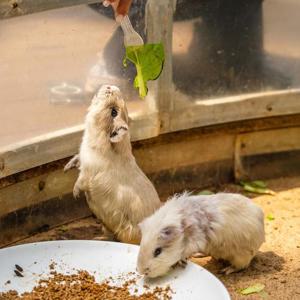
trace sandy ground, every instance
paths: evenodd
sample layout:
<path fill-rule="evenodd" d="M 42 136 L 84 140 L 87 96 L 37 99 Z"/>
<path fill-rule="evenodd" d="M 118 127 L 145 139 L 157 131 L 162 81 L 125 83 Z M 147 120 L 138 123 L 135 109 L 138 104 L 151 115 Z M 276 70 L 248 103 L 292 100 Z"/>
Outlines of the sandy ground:
<path fill-rule="evenodd" d="M 284 178 L 268 181 L 268 186 L 276 192 L 276 196 L 264 195 L 260 196 L 247 194 L 255 199 L 253 200 L 262 207 L 266 216 L 270 214 L 274 215 L 274 220 L 265 219 L 266 237 L 266 242 L 265 242 L 247 270 L 226 276 L 218 274 L 218 270 L 222 267 L 220 263 L 208 258 L 194 259 L 195 262 L 206 268 L 217 276 L 224 284 L 228 289 L 233 300 L 242 299 L 253 300 L 260 299 L 293 300 L 300 299 L 300 177 L 294 178 Z M 40 233 L 18 243 L 24 243 L 47 240 L 72 239 L 91 239 L 101 236 L 102 230 L 101 222 L 92 217 L 58 227 L 47 232 Z M 244 296 L 240 294 L 238 290 L 258 283 L 264 284 L 265 288 L 263 293 Z M 212 187 L 211 190 L 215 191 L 242 192 L 241 188 L 235 185 L 226 185 L 219 187 Z"/>

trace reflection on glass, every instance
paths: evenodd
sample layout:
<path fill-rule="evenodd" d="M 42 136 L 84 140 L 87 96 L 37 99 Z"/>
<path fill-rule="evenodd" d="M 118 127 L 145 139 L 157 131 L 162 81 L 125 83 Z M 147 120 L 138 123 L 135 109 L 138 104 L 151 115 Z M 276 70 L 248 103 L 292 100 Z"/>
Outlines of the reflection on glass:
<path fill-rule="evenodd" d="M 145 101 L 138 99 L 138 94 L 131 84 L 135 73 L 133 66 L 126 69 L 121 65 L 124 54 L 123 37 L 122 32 L 115 23 L 111 9 L 98 5 L 83 5 L 48 11 L 0 21 L 0 36 L 1 40 L 0 55 L 0 118 L 1 122 L 0 135 L 0 147 L 46 133 L 82 123 L 93 92 L 102 84 L 116 84 L 120 87 L 128 100 L 129 111 L 138 113 L 145 110 Z M 143 34 L 144 25 L 143 21 L 145 1 L 134 0 L 131 12 L 135 27 Z"/>
<path fill-rule="evenodd" d="M 260 0 L 178 0 L 174 19 L 173 44 L 173 77 L 176 89 L 187 95 L 204 99 L 260 91 L 284 89 L 300 86 L 300 41 L 298 37 L 300 24 L 300 2 L 296 0 L 270 0 L 266 1 Z"/>

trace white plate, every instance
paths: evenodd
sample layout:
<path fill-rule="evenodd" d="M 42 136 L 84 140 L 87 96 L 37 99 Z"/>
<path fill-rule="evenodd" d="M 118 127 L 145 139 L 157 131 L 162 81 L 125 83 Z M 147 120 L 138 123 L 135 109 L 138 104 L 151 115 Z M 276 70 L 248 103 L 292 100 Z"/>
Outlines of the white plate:
<path fill-rule="evenodd" d="M 45 242 L 21 245 L 0 250 L 0 292 L 7 291 L 11 289 L 15 289 L 19 292 L 30 291 L 38 281 L 40 279 L 49 275 L 49 265 L 53 262 L 57 263 L 55 270 L 64 274 L 73 273 L 77 270 L 82 269 L 95 274 L 96 280 L 99 281 L 111 276 L 113 277 L 135 271 L 138 250 L 138 246 L 117 243 L 96 241 L 52 241 L 50 242 Z M 172 299 L 177 300 L 187 299 L 191 300 L 195 299 L 216 300 L 230 300 L 229 294 L 221 282 L 214 276 L 203 268 L 193 263 L 189 263 L 185 269 L 177 269 L 171 272 L 168 276 L 147 282 L 150 287 L 170 285 L 175 294 L 173 294 Z M 18 277 L 14 274 L 15 264 L 20 265 L 24 270 L 24 277 Z M 143 290 L 144 279 L 142 278 L 136 282 L 141 293 Z M 10 279 L 11 284 L 4 284 Z"/>

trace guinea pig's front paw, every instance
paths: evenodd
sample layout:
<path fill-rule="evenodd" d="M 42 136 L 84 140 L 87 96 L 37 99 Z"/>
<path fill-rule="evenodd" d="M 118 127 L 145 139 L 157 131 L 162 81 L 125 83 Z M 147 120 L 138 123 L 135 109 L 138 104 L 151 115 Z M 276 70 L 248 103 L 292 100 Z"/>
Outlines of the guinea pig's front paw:
<path fill-rule="evenodd" d="M 220 274 L 223 274 L 228 275 L 232 273 L 237 272 L 240 270 L 232 266 L 228 266 L 224 268 L 219 271 Z"/>
<path fill-rule="evenodd" d="M 76 184 L 73 189 L 73 195 L 75 199 L 78 199 L 80 195 L 81 191 L 81 190 Z"/>
<path fill-rule="evenodd" d="M 70 170 L 70 169 L 77 168 L 77 170 L 80 166 L 79 156 L 78 154 L 76 155 L 66 164 L 64 168 L 64 172 L 66 172 Z"/>
<path fill-rule="evenodd" d="M 182 259 L 180 260 L 175 264 L 171 267 L 174 268 L 179 267 L 184 269 L 187 265 L 187 261 L 186 259 Z"/>
<path fill-rule="evenodd" d="M 187 266 L 187 260 L 185 259 L 183 259 L 179 261 L 178 264 L 179 267 L 184 268 Z"/>

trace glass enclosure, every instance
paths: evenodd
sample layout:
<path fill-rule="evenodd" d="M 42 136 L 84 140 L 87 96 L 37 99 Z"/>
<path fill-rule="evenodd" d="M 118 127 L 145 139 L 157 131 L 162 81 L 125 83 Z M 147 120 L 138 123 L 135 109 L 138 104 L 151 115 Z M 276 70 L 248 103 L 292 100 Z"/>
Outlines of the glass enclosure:
<path fill-rule="evenodd" d="M 122 61 L 124 56 L 123 33 L 114 20 L 112 10 L 104 7 L 99 3 L 61 8 L 10 18 L 2 14 L 0 24 L 0 92 L 1 110 L 0 147 L 58 130 L 82 124 L 87 107 L 94 92 L 102 84 L 108 83 L 120 86 L 126 98 L 131 116 L 139 116 L 142 121 L 135 127 L 139 131 L 138 138 L 143 137 L 143 130 L 154 122 L 152 136 L 160 133 L 237 120 L 300 112 L 299 93 L 300 89 L 300 2 L 296 0 L 167 0 L 134 0 L 130 12 L 130 17 L 135 28 L 146 40 L 164 42 L 166 59 L 163 73 L 156 83 L 149 85 L 151 97 L 141 100 L 133 87 L 134 67 L 123 68 Z M 253 93 L 257 97 L 238 105 L 230 97 L 241 100 Z M 282 91 L 277 98 L 271 92 Z M 266 101 L 259 96 L 268 94 Z M 80 1 L 80 3 L 90 3 L 94 1 Z M 292 98 L 290 92 L 296 96 Z"/>
<path fill-rule="evenodd" d="M 138 100 L 138 94 L 132 86 L 134 74 L 134 68 L 130 65 L 126 70 L 121 63 L 124 56 L 123 35 L 113 18 L 112 10 L 104 7 L 101 3 L 93 5 L 82 5 L 46 11 L 0 21 L 0 37 L 1 41 L 0 54 L 0 118 L 1 122 L 0 135 L 0 147 L 17 142 L 56 130 L 80 124 L 83 122 L 87 107 L 96 89 L 103 84 L 116 84 L 120 87 L 128 100 L 128 106 L 131 113 L 143 113 L 145 106 L 145 101 Z M 133 6 L 132 13 L 137 27 L 143 28 L 144 12 L 145 1 L 135 1 L 139 2 Z"/>
<path fill-rule="evenodd" d="M 288 89 L 300 86 L 300 41 L 299 37 L 300 23 L 300 2 L 296 0 L 201 0 L 178 0 L 174 17 L 173 42 L 173 79 L 176 90 L 188 96 L 190 100 L 207 99 L 249 93 Z"/>

